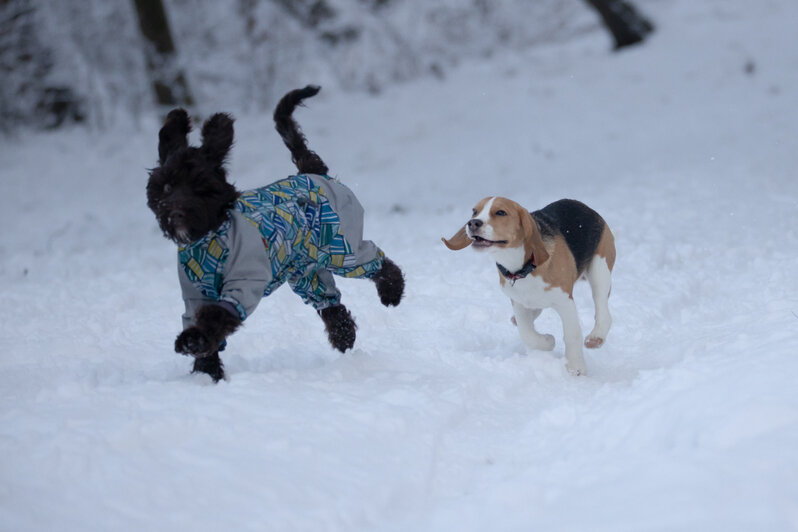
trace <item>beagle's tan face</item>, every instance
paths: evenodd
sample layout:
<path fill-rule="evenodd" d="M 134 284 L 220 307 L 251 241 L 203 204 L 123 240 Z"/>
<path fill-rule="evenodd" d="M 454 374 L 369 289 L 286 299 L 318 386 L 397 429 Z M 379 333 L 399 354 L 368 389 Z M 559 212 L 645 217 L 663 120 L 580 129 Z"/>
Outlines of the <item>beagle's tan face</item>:
<path fill-rule="evenodd" d="M 523 220 L 529 216 L 528 212 L 518 203 L 503 197 L 488 197 L 480 201 L 474 208 L 472 212 L 472 218 L 465 226 L 467 235 L 472 241 L 472 246 L 477 249 L 486 249 L 494 247 L 503 248 L 507 247 L 511 248 L 523 246 L 525 237 Z"/>

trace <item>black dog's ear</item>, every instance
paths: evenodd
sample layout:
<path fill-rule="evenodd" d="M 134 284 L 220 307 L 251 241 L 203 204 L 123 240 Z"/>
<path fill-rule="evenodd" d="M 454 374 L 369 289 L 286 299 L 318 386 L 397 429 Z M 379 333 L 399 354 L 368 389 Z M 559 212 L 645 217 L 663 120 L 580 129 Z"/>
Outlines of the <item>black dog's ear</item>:
<path fill-rule="evenodd" d="M 231 116 L 225 113 L 216 113 L 209 118 L 204 124 L 202 128 L 202 141 L 201 152 L 210 163 L 218 167 L 222 166 L 231 147 L 233 142 L 234 133 L 233 124 L 234 120 Z"/>
<path fill-rule="evenodd" d="M 190 119 L 186 111 L 182 107 L 169 112 L 165 122 L 159 133 L 159 144 L 158 148 L 159 156 L 159 163 L 163 165 L 169 155 L 180 148 L 184 148 L 188 146 L 187 136 L 191 129 Z"/>

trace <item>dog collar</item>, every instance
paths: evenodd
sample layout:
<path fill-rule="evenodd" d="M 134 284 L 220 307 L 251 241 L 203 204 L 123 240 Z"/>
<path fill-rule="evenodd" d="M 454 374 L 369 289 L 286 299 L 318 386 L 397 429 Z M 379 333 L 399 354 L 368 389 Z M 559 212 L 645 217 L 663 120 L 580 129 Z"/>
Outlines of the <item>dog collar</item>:
<path fill-rule="evenodd" d="M 515 272 L 511 272 L 498 263 L 496 265 L 502 275 L 506 278 L 514 283 L 518 280 L 524 278 L 537 268 L 534 262 L 534 254 L 523 266 L 521 269 Z"/>

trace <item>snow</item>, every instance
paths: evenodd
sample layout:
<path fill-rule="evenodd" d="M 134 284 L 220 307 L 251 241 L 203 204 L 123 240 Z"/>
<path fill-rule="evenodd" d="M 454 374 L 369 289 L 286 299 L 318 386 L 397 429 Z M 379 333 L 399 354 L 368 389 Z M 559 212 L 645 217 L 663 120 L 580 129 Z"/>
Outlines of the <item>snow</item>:
<path fill-rule="evenodd" d="M 339 283 L 359 326 L 356 348 L 342 356 L 328 346 L 319 317 L 286 288 L 264 301 L 223 353 L 230 380 L 213 385 L 206 376 L 189 374 L 191 361 L 172 352 L 182 313 L 173 245 L 162 238 L 144 200 L 145 169 L 155 163 L 158 120 L 153 116 L 102 134 L 79 129 L 5 139 L 0 146 L 2 308 L 0 320 L 0 530 L 420 530 L 673 531 L 798 530 L 798 335 L 798 232 L 795 135 L 798 52 L 791 37 L 798 6 L 787 0 L 663 0 L 646 4 L 659 29 L 644 46 L 610 55 L 604 33 L 464 64 L 445 79 L 397 85 L 374 97 L 325 90 L 297 115 L 313 147 L 367 207 L 366 236 L 378 242 L 407 274 L 407 297 L 397 309 L 382 308 L 370 283 L 348 279 Z M 525 353 L 489 259 L 470 250 L 451 252 L 438 240 L 459 228 L 479 198 L 506 194 L 533 210 L 563 196 L 583 200 L 602 214 L 617 236 L 618 257 L 610 306 L 615 323 L 603 348 L 585 352 L 589 376 L 572 378 L 564 369 L 561 324 L 553 311 L 543 311 L 538 329 L 559 339 L 554 351 Z M 269 182 L 291 173 L 289 157 L 265 113 L 238 117 L 230 174 L 241 189 Z M 589 288 L 582 282 L 575 293 L 584 334 L 593 326 Z"/>

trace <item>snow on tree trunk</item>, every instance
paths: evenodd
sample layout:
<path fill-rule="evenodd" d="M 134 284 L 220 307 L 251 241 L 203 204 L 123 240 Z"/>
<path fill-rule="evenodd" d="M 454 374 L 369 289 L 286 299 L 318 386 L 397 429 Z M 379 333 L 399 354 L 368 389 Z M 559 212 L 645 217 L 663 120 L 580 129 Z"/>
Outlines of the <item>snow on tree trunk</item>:
<path fill-rule="evenodd" d="M 596 26 L 594 13 L 580 0 L 326 0 L 119 0 L 0 0 L 0 107 L 5 121 L 32 124 L 37 127 L 84 118 L 92 125 L 103 128 L 136 120 L 165 105 L 191 105 L 200 115 L 222 110 L 238 113 L 270 110 L 283 92 L 312 82 L 331 89 L 378 92 L 391 85 L 423 76 L 445 77 L 448 70 L 471 58 L 483 58 L 508 50 L 523 50 L 538 44 L 571 39 Z M 47 122 L 39 117 L 42 109 L 50 109 Z"/>
<path fill-rule="evenodd" d="M 134 0 L 141 32 L 145 40 L 145 53 L 147 68 L 151 78 L 156 101 L 160 106 L 193 105 L 193 99 L 189 90 L 185 75 L 177 64 L 177 54 L 164 7 L 161 0 Z"/>
<path fill-rule="evenodd" d="M 0 0 L 0 72 L 3 80 L 0 84 L 0 130 L 7 131 L 17 124 L 27 122 L 35 127 L 56 128 L 68 120 L 80 122 L 85 118 L 82 101 L 69 86 L 60 84 L 50 76 L 54 63 L 52 50 L 40 41 L 36 17 L 38 8 L 31 0 Z"/>
<path fill-rule="evenodd" d="M 586 0 L 600 15 L 604 23 L 615 39 L 615 49 L 639 43 L 654 29 L 653 24 L 640 14 L 629 1 L 622 0 Z"/>

